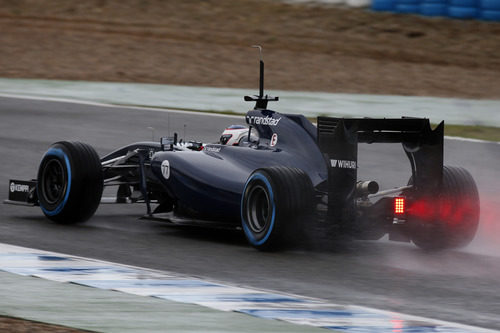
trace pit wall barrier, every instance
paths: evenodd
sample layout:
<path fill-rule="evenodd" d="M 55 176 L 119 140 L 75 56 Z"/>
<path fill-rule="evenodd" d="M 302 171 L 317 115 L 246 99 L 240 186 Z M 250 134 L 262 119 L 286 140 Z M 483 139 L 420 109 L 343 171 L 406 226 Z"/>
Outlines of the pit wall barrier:
<path fill-rule="evenodd" d="M 490 21 L 500 21 L 500 0 L 373 0 L 371 6 L 374 11 L 387 11 L 399 13 L 418 14 L 426 16 L 449 17 L 457 19 L 476 19 Z"/>

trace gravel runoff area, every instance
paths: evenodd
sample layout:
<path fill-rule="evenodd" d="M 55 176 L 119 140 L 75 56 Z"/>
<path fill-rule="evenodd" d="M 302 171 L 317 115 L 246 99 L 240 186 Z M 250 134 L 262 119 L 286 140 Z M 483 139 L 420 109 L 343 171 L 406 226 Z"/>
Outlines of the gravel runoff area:
<path fill-rule="evenodd" d="M 57 0 L 0 0 L 0 42 L 1 48 L 0 77 L 159 83 L 186 85 L 255 88 L 257 84 L 257 53 L 248 47 L 253 44 L 264 45 L 266 68 L 266 86 L 272 89 L 380 94 L 437 96 L 500 99 L 500 24 L 371 12 L 367 10 L 315 5 L 291 4 L 270 0 L 190 0 L 186 1 L 100 0 L 77 1 Z M 4 332 L 79 332 L 73 329 L 4 317 L 0 317 L 0 330 Z"/>
<path fill-rule="evenodd" d="M 251 44 L 263 45 L 266 64 L 266 86 L 272 89 L 378 94 L 435 96 L 500 99 L 500 23 L 425 17 L 387 13 L 375 13 L 368 10 L 312 4 L 293 4 L 275 0 L 191 0 L 187 1 L 101 0 L 76 1 L 58 0 L 0 0 L 0 42 L 2 54 L 0 58 L 0 77 L 160 83 L 181 85 L 256 88 L 258 80 L 257 51 L 249 48 Z"/>
<path fill-rule="evenodd" d="M 42 323 L 15 318 L 0 316 L 0 332 L 19 333 L 44 333 L 48 332 L 53 333 L 77 333 L 90 332 L 90 331 L 75 329 L 67 327 Z"/>

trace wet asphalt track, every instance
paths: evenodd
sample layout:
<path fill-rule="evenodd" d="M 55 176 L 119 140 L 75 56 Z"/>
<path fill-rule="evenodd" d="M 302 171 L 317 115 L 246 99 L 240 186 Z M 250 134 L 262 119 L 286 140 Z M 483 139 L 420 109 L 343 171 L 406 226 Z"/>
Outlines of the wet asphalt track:
<path fill-rule="evenodd" d="M 497 216 L 500 211 L 500 144 L 445 141 L 445 164 L 465 166 L 477 180 L 482 200 L 482 226 L 474 243 L 464 250 L 430 254 L 422 252 L 412 245 L 384 241 L 366 242 L 331 243 L 322 238 L 316 242 L 310 241 L 296 249 L 278 253 L 260 253 L 249 247 L 239 233 L 187 228 L 173 228 L 157 222 L 138 220 L 144 211 L 143 206 L 103 205 L 88 223 L 75 226 L 60 226 L 47 221 L 38 208 L 0 205 L 0 242 L 199 276 L 240 284 L 321 298 L 337 303 L 362 305 L 500 330 L 500 229 Z M 133 141 L 147 140 L 152 136 L 148 126 L 155 126 L 156 136 L 176 129 L 182 138 L 185 124 L 188 138 L 215 142 L 225 126 L 244 120 L 183 113 L 168 113 L 42 101 L 0 98 L 0 199 L 6 199 L 8 191 L 8 178 L 34 178 L 42 154 L 51 143 L 60 140 L 80 140 L 93 145 L 101 155 Z M 399 146 L 391 145 L 360 146 L 359 159 L 361 178 L 378 180 L 382 188 L 396 186 L 407 182 L 409 166 Z"/>

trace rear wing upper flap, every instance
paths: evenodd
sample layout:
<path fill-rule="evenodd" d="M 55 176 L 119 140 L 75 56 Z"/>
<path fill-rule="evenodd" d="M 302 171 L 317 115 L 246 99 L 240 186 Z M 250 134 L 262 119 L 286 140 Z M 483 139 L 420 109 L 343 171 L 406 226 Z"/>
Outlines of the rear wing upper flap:
<path fill-rule="evenodd" d="M 357 142 L 369 143 L 380 142 L 391 142 L 432 143 L 439 139 L 439 128 L 443 123 L 439 125 L 436 129 L 432 130 L 429 119 L 423 118 L 417 118 L 375 119 L 365 118 L 361 119 L 355 118 L 344 118 L 318 117 L 317 127 L 318 137 L 323 136 L 323 138 L 333 135 L 336 130 L 340 130 L 340 127 L 344 127 L 344 129 L 357 137 Z M 320 138 L 320 142 L 325 141 Z"/>

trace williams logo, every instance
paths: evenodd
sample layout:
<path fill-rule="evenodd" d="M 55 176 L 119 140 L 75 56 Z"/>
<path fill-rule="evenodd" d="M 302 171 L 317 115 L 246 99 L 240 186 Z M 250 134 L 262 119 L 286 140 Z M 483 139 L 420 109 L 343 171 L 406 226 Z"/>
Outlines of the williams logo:
<path fill-rule="evenodd" d="M 357 168 L 357 164 L 356 161 L 344 160 L 342 160 L 330 159 L 331 167 L 334 168 L 352 169 L 356 169 Z"/>
<path fill-rule="evenodd" d="M 264 117 L 258 116 L 246 116 L 247 122 L 248 124 L 253 125 L 260 125 L 277 126 L 279 122 L 281 119 L 281 117 L 277 119 L 268 116 Z"/>
<path fill-rule="evenodd" d="M 10 187 L 10 191 L 13 192 L 25 192 L 25 193 L 29 192 L 29 187 L 28 185 L 20 184 L 16 184 L 13 182 L 11 182 Z"/>

